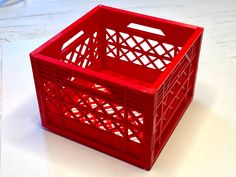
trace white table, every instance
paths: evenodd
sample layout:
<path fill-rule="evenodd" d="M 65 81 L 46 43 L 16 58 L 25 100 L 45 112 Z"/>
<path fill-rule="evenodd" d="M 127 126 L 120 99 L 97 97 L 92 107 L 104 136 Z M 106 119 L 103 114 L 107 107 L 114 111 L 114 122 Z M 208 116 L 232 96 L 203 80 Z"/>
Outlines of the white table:
<path fill-rule="evenodd" d="M 1 169 L 1 177 L 37 177 L 104 176 L 140 176 L 190 177 L 207 177 L 211 176 L 218 177 L 226 176 L 231 177 L 236 177 L 236 96 L 235 92 L 236 88 L 236 1 L 232 0 L 198 1 L 190 1 L 184 0 L 176 1 L 172 0 L 166 1 L 162 0 L 158 1 L 149 0 L 145 1 L 123 0 L 119 1 L 99 1 L 101 3 L 125 9 L 202 26 L 205 30 L 194 100 L 185 114 L 150 172 L 147 172 L 97 151 L 51 133 L 42 129 L 40 122 L 28 54 L 32 50 L 44 41 L 69 24 L 96 5 L 98 1 L 77 1 L 69 0 L 65 1 L 55 0 L 42 1 L 38 0 L 29 0 L 24 3 L 0 9 L 0 54 L 3 63 L 2 76 L 2 100 Z"/>

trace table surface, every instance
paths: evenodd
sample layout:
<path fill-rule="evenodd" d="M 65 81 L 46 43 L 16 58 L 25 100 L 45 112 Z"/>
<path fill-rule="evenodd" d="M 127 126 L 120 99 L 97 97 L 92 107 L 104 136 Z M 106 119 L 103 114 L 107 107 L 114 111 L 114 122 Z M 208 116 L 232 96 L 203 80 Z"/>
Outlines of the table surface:
<path fill-rule="evenodd" d="M 181 0 L 158 1 L 148 0 L 143 1 L 139 0 L 123 0 L 117 1 L 105 0 L 101 1 L 91 0 L 85 1 L 63 0 L 28 0 L 13 6 L 9 6 L 0 8 L 0 56 L 2 63 L 2 116 L 1 139 L 1 177 L 38 177 L 103 176 L 136 176 L 140 177 L 154 176 L 177 177 L 198 176 L 207 177 L 211 176 L 218 177 L 235 177 L 236 153 L 236 49 L 236 0 L 211 0 L 207 1 Z M 28 54 L 32 50 L 98 4 L 99 3 L 137 12 L 201 26 L 205 28 L 198 73 L 195 96 L 193 101 L 169 140 L 155 164 L 150 172 L 145 171 L 92 149 L 56 135 L 42 129 L 39 116 Z"/>

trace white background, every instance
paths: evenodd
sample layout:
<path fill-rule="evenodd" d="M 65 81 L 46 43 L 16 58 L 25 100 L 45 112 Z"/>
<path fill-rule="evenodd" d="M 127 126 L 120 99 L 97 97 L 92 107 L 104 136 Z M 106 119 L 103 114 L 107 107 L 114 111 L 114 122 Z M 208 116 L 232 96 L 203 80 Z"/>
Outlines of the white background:
<path fill-rule="evenodd" d="M 26 3 L 0 9 L 0 49 L 2 64 L 2 116 L 1 139 L 1 177 L 54 177 L 87 176 L 134 176 L 141 177 L 146 176 L 185 177 L 207 177 L 211 176 L 218 177 L 235 177 L 236 157 L 236 41 L 236 1 L 224 1 L 219 0 L 211 1 L 189 1 L 185 0 L 175 1 L 117 1 L 112 3 L 108 1 L 100 1 L 106 4 L 126 9 L 161 17 L 193 24 L 205 27 L 204 37 L 199 66 L 195 97 L 193 101 L 185 114 L 150 172 L 145 171 L 92 149 L 56 135 L 42 129 L 39 116 L 28 53 L 37 47 L 44 41 L 66 26 L 96 5 L 99 1 L 62 1 L 58 0 L 42 1 L 31 0 Z"/>

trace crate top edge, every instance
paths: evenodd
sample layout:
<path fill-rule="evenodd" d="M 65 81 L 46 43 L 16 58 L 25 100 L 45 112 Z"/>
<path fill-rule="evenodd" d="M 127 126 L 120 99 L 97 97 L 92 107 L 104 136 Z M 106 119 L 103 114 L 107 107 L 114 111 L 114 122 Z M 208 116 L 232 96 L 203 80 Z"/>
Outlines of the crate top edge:
<path fill-rule="evenodd" d="M 201 27 L 192 25 L 180 22 L 169 20 L 162 18 L 152 16 L 139 13 L 125 10 L 112 7 L 100 4 L 95 7 L 80 17 L 75 21 L 67 26 L 66 28 L 59 32 L 44 43 L 30 53 L 34 53 L 33 54 L 39 53 L 44 49 L 46 48 L 51 44 L 55 42 L 61 38 L 61 36 L 63 36 L 69 33 L 70 33 L 71 29 L 72 29 L 78 25 L 79 23 L 83 22 L 88 18 L 99 11 L 99 10 L 104 9 L 111 11 L 115 11 L 119 13 L 128 14 L 135 16 L 141 17 L 149 19 L 156 21 L 162 22 L 174 25 L 181 26 L 187 28 L 194 29 L 192 30 L 204 29 Z"/>
<path fill-rule="evenodd" d="M 82 22 L 92 15 L 98 12 L 99 10 L 104 9 L 112 11 L 116 11 L 122 13 L 128 14 L 145 18 L 148 18 L 155 21 L 160 21 L 175 25 L 177 25 L 188 28 L 194 29 L 194 33 L 188 41 L 185 46 L 189 46 L 191 41 L 193 42 L 194 38 L 197 38 L 197 35 L 201 35 L 202 34 L 204 29 L 201 27 L 195 26 L 188 24 L 183 23 L 169 20 L 152 16 L 142 14 L 112 7 L 111 7 L 104 5 L 99 5 L 94 8 L 82 16 L 74 22 L 61 31 L 34 50 L 30 53 L 30 57 L 33 58 L 37 58 L 43 61 L 49 62 L 49 57 L 42 54 L 41 55 L 41 51 L 42 51 L 50 45 L 58 40 L 61 36 L 65 35 L 70 32 L 70 30 L 76 26 L 77 24 Z M 108 79 L 110 83 L 111 82 L 118 85 L 121 84 L 121 86 L 125 86 L 136 91 L 153 95 L 154 94 L 158 91 L 160 87 L 171 72 L 172 68 L 173 70 L 177 64 L 177 60 L 175 63 L 171 63 L 171 67 L 169 67 L 168 71 L 163 72 L 152 85 L 150 88 L 144 87 L 146 86 L 141 86 L 137 84 L 131 83 L 124 81 L 120 83 L 114 82 L 118 80 L 116 79 L 113 81 L 112 79 Z M 75 66 L 68 66 L 68 68 L 75 70 L 79 70 L 79 72 L 83 72 L 87 74 L 89 70 L 85 69 L 79 68 Z M 180 55 L 178 55 L 178 62 L 183 56 L 184 58 L 184 54 L 188 49 L 185 47 L 183 47 L 183 53 L 182 51 Z M 101 78 L 101 75 L 97 72 L 93 71 L 89 71 L 90 74 L 96 77 L 97 76 Z M 51 62 L 59 66 L 63 66 L 63 63 L 59 63 L 61 62 L 54 59 Z"/>
<path fill-rule="evenodd" d="M 148 15 L 132 11 L 126 10 L 121 9 L 108 6 L 100 4 L 100 5 L 97 6 L 93 9 L 98 8 L 105 9 L 111 11 L 115 11 L 119 13 L 128 14 L 139 17 L 141 17 L 149 19 L 155 21 L 163 22 L 169 24 L 180 26 L 187 28 L 193 29 L 196 30 L 200 28 L 203 29 L 202 27 L 193 25 L 190 24 L 177 21 L 165 19 L 165 18 L 156 17 L 151 15 Z"/>
<path fill-rule="evenodd" d="M 148 87 L 138 84 L 126 81 L 113 76 L 109 76 L 105 74 L 92 70 L 84 68 L 80 68 L 80 67 L 73 65 L 67 65 L 63 62 L 47 56 L 41 54 L 35 53 L 30 53 L 30 56 L 31 62 L 36 62 L 40 61 L 46 64 L 54 65 L 55 66 L 62 69 L 69 70 L 72 72 L 74 72 L 78 73 L 82 75 L 85 75 L 98 80 L 108 82 L 118 86 L 119 87 L 126 88 L 135 92 L 138 92 L 144 94 L 152 95 L 157 91 L 152 87 Z"/>

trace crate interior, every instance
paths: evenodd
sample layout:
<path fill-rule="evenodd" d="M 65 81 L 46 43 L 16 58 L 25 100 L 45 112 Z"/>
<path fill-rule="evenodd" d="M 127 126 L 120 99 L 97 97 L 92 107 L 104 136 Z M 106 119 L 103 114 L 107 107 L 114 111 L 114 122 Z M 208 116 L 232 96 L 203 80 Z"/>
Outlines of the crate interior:
<path fill-rule="evenodd" d="M 180 26 L 157 21 L 139 16 L 135 16 L 132 14 L 124 13 L 117 11 L 112 11 L 105 8 L 101 8 L 76 25 L 76 23 L 70 26 L 70 32 L 67 32 L 58 42 L 51 45 L 44 53 L 65 63 L 74 65 L 85 68 L 117 78 L 136 83 L 149 87 L 154 83 L 160 74 L 165 70 L 182 48 L 184 44 L 194 31 L 188 28 L 184 28 Z"/>

